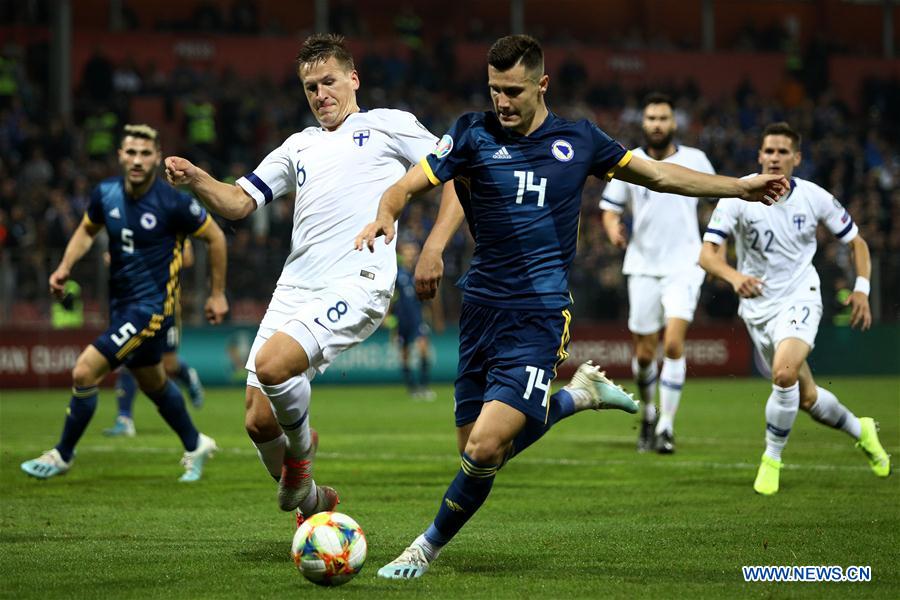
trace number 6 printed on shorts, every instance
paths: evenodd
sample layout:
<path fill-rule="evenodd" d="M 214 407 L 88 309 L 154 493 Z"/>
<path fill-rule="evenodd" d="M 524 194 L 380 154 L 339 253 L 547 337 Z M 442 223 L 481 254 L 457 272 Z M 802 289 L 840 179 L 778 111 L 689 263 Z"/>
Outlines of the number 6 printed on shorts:
<path fill-rule="evenodd" d="M 544 392 L 543 398 L 541 406 L 547 406 L 549 392 L 552 379 L 548 379 L 544 382 L 544 370 L 533 366 L 526 366 L 525 369 L 528 374 L 529 378 L 523 398 L 529 400 L 532 393 L 535 388 Z"/>

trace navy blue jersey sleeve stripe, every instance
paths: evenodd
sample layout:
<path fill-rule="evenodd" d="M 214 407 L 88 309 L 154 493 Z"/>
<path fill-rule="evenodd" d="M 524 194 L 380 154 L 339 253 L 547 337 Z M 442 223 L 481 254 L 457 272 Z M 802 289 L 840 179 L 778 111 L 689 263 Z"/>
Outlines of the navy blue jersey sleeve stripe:
<path fill-rule="evenodd" d="M 707 228 L 705 233 L 712 233 L 719 236 L 724 239 L 728 239 L 728 235 L 724 232 L 723 231 L 712 228 Z"/>
<path fill-rule="evenodd" d="M 854 224 L 853 220 L 851 219 L 850 219 L 846 227 L 839 233 L 835 236 L 839 239 L 842 238 L 848 233 L 849 233 L 852 228 Z"/>
<path fill-rule="evenodd" d="M 624 208 L 626 205 L 626 203 L 613 200 L 608 197 L 604 196 L 602 196 L 602 200 L 611 204 Z"/>
<path fill-rule="evenodd" d="M 273 193 L 270 187 L 258 177 L 255 173 L 251 172 L 245 178 L 254 185 L 264 196 L 266 205 L 273 200 Z"/>

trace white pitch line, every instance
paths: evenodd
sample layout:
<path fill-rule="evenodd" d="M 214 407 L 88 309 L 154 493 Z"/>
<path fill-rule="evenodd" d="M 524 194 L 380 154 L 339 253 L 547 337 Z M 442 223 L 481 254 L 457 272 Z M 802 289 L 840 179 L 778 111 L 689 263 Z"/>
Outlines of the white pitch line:
<path fill-rule="evenodd" d="M 673 460 L 668 457 L 652 457 L 628 459 L 591 459 L 545 458 L 523 456 L 515 459 L 514 464 L 589 467 L 620 466 L 690 469 L 725 470 L 751 470 L 758 467 L 758 463 Z M 458 458 L 445 454 L 352 453 L 340 452 L 319 452 L 316 457 L 360 463 L 371 462 L 456 463 Z M 84 446 L 84 453 L 171 454 L 174 458 L 180 454 L 177 448 L 126 446 Z M 797 471 L 845 471 L 856 472 L 869 471 L 868 467 L 859 465 L 806 464 L 786 463 L 782 469 Z M 233 455 L 246 456 L 256 458 L 256 453 L 253 448 L 220 448 L 219 453 Z"/>

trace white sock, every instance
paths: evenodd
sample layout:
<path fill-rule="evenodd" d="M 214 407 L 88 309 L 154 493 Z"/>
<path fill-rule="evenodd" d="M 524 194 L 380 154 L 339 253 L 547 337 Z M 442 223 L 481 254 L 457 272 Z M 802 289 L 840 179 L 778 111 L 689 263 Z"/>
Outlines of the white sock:
<path fill-rule="evenodd" d="M 660 402 L 661 414 L 656 427 L 656 435 L 664 432 L 673 433 L 674 427 L 674 418 L 678 408 L 686 375 L 686 361 L 683 356 L 677 359 L 664 358 L 663 367 L 659 378 L 660 390 Z"/>
<path fill-rule="evenodd" d="M 657 415 L 655 400 L 656 387 L 658 376 L 657 365 L 655 360 L 645 367 L 640 366 L 636 357 L 632 357 L 632 372 L 639 391 L 639 396 L 641 401 L 643 421 L 652 423 L 656 421 Z"/>
<path fill-rule="evenodd" d="M 817 386 L 817 400 L 808 411 L 814 420 L 834 428 L 842 430 L 857 440 L 861 437 L 861 427 L 858 419 L 849 409 L 842 405 L 834 394 L 823 388 Z"/>
<path fill-rule="evenodd" d="M 318 499 L 318 487 L 313 480 L 311 490 L 307 497 L 302 501 L 299 507 L 301 511 L 305 516 L 309 516 L 315 513 L 315 510 Z"/>
<path fill-rule="evenodd" d="M 781 455 L 794 422 L 799 408 L 799 381 L 790 387 L 784 388 L 773 384 L 771 393 L 768 399 L 765 410 L 766 422 L 766 455 L 776 460 L 781 460 Z"/>
<path fill-rule="evenodd" d="M 423 533 L 414 540 L 412 544 L 421 547 L 428 561 L 430 562 L 437 558 L 443 548 L 444 547 L 430 543 Z"/>
<path fill-rule="evenodd" d="M 590 392 L 587 390 L 579 388 L 570 388 L 568 385 L 563 388 L 569 393 L 572 398 L 575 408 L 575 412 L 579 412 L 591 408 L 592 404 L 592 398 Z"/>
<path fill-rule="evenodd" d="M 280 436 L 267 442 L 253 442 L 256 447 L 258 455 L 262 463 L 273 478 L 279 478 L 281 474 L 285 453 L 288 441 L 285 435 L 281 434 Z"/>
<path fill-rule="evenodd" d="M 294 377 L 280 384 L 274 385 L 261 385 L 262 390 L 272 403 L 276 418 L 288 440 L 286 455 L 297 458 L 306 458 L 310 453 L 312 442 L 309 424 L 309 409 L 311 393 L 310 383 L 306 375 Z"/>

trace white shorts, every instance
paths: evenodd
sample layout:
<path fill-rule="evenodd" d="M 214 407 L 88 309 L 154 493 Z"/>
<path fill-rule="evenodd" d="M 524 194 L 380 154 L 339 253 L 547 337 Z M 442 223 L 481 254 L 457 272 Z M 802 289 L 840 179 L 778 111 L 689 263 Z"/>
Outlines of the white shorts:
<path fill-rule="evenodd" d="M 255 359 L 259 350 L 275 332 L 285 333 L 298 342 L 305 350 L 310 360 L 310 368 L 306 374 L 311 379 L 318 373 L 323 373 L 339 354 L 368 338 L 378 327 L 386 315 L 391 299 L 391 291 L 386 289 L 372 289 L 357 285 L 336 286 L 325 290 L 311 290 L 285 285 L 278 285 L 257 332 L 245 366 L 248 371 L 247 386 L 261 387 L 255 375 Z"/>
<path fill-rule="evenodd" d="M 766 366 L 771 367 L 777 347 L 786 338 L 798 338 L 813 348 L 823 310 L 821 300 L 806 298 L 787 301 L 777 315 L 766 321 L 754 324 L 747 322 L 747 328 L 754 345 Z"/>
<path fill-rule="evenodd" d="M 697 265 L 696 267 L 670 275 L 662 276 L 628 275 L 629 311 L 628 328 L 633 334 L 648 335 L 661 331 L 669 319 L 676 318 L 691 322 L 699 299 L 700 291 L 706 273 Z"/>

